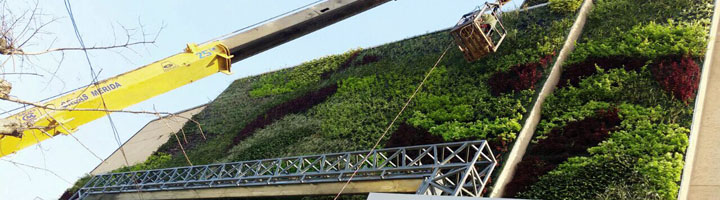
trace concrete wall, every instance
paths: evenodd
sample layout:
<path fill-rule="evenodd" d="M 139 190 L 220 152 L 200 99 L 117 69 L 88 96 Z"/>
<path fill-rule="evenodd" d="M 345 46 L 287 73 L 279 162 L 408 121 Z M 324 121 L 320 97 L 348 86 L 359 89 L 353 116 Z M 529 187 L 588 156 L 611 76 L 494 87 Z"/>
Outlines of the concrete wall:
<path fill-rule="evenodd" d="M 148 192 L 116 193 L 116 194 L 91 195 L 86 199 L 110 199 L 114 200 L 125 199 L 191 199 L 239 197 L 271 197 L 294 196 L 331 195 L 336 195 L 341 189 L 346 182 L 342 181 L 343 182 L 327 183 L 299 184 L 241 187 L 234 187 L 203 189 L 179 190 Z M 403 193 L 415 193 L 419 187 L 423 180 L 421 179 L 402 179 L 398 180 L 358 181 L 349 183 L 342 194 L 366 194 L 372 192 Z"/>
<path fill-rule="evenodd" d="M 163 144 L 168 141 L 170 134 L 177 132 L 188 120 L 184 118 L 189 118 L 203 110 L 207 105 L 201 105 L 175 114 L 183 117 L 171 116 L 165 117 L 153 120 L 146 125 L 121 146 L 120 148 L 113 153 L 101 163 L 93 170 L 89 173 L 92 175 L 102 174 L 121 167 L 126 166 L 125 156 L 127 158 L 127 162 L 131 165 L 143 162 Z M 124 151 L 125 157 L 123 157 L 123 152 Z"/>
<path fill-rule="evenodd" d="M 718 0 L 715 3 L 715 9 L 708 41 L 708 45 L 694 110 L 693 119 L 690 136 L 690 144 L 687 150 L 685 164 L 683 171 L 681 186 L 678 196 L 679 200 L 690 199 L 720 199 L 720 145 L 720 132 L 720 111 L 720 94 L 713 93 L 720 91 L 720 48 L 720 44 L 716 39 L 720 34 L 718 31 L 720 20 L 720 7 L 718 7 Z M 718 81 L 713 79 L 718 77 Z"/>
<path fill-rule="evenodd" d="M 377 193 L 370 193 L 367 200 L 502 200 L 512 200 L 505 198 L 486 198 L 466 197 L 462 197 L 440 196 L 427 196 L 423 195 L 405 194 L 399 194 Z"/>

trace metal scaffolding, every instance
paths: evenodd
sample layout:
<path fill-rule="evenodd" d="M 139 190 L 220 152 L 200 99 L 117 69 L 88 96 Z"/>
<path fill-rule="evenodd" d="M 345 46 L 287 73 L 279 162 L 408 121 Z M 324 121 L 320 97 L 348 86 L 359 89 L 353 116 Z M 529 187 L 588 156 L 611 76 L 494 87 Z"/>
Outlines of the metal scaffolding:
<path fill-rule="evenodd" d="M 357 173 L 351 181 L 402 179 L 425 179 L 416 194 L 452 196 L 465 196 L 480 197 L 485 186 L 497 162 L 486 141 L 483 140 L 382 149 L 370 151 L 361 151 L 247 161 L 139 171 L 106 174 L 93 176 L 71 199 L 83 199 L 89 195 L 134 192 L 145 192 L 212 188 L 314 183 L 346 182 L 357 169 Z"/>

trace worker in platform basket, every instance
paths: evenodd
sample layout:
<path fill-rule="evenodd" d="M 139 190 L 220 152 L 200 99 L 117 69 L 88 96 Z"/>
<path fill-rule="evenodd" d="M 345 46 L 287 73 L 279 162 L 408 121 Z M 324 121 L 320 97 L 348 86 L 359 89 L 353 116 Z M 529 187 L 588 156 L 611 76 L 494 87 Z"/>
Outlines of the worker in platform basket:
<path fill-rule="evenodd" d="M 496 16 L 492 14 L 495 13 L 504 5 L 511 1 L 509 0 L 498 0 L 497 4 L 492 9 L 490 13 L 483 13 L 481 16 L 482 22 L 479 24 L 481 24 L 481 28 L 485 34 L 485 35 L 489 36 L 492 34 L 492 30 L 495 29 L 498 19 L 496 19 L 500 16 Z"/>
<path fill-rule="evenodd" d="M 491 14 L 482 14 L 481 17 L 482 20 L 481 24 L 481 28 L 484 33 L 489 36 L 491 35 L 493 28 L 494 30 L 497 23 L 497 18 Z"/>

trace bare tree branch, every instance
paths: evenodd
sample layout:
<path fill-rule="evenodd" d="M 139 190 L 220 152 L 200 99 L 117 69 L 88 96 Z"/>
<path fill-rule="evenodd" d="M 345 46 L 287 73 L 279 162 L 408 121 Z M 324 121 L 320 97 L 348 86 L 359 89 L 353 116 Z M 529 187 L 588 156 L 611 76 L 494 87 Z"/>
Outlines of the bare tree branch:
<path fill-rule="evenodd" d="M 56 60 L 58 64 L 57 65 L 55 69 L 51 74 L 51 78 L 50 79 L 45 86 L 41 91 L 45 91 L 51 85 L 53 80 L 56 78 L 62 83 L 62 87 L 61 90 L 64 90 L 65 86 L 65 81 L 57 76 L 57 74 L 65 58 L 65 52 L 61 52 L 61 56 L 59 61 Z"/>
<path fill-rule="evenodd" d="M 102 162 L 104 160 L 100 157 L 87 146 L 78 139 L 78 138 L 71 134 L 67 134 L 70 135 L 72 137 L 84 148 L 95 157 Z M 62 122 L 60 122 L 54 118 L 50 115 L 46 113 L 46 116 L 50 118 L 54 121 L 58 122 L 59 126 L 64 130 L 69 133 L 70 131 L 65 126 Z M 40 129 L 40 131 L 49 136 L 52 137 L 52 135 L 51 135 L 45 131 L 47 129 Z"/>
<path fill-rule="evenodd" d="M 30 75 L 43 77 L 43 75 L 36 73 L 0 73 L 0 75 Z"/>
<path fill-rule="evenodd" d="M 203 138 L 206 139 L 204 132 L 200 123 L 194 119 L 173 113 L 167 112 L 138 111 L 126 110 L 101 109 L 76 108 L 57 108 L 53 107 L 23 100 L 10 96 L 5 97 L 0 97 L 1 100 L 3 100 L 21 104 L 28 105 L 43 109 L 57 111 L 87 111 L 85 112 L 95 111 L 113 113 L 120 113 L 141 114 L 154 115 L 162 118 L 169 117 L 176 117 L 188 120 L 198 125 L 199 130 Z"/>
<path fill-rule="evenodd" d="M 48 25 L 58 21 L 57 17 L 45 22 L 41 22 L 39 16 L 45 15 L 39 9 L 39 1 L 33 1 L 33 5 L 29 8 L 23 11 L 21 15 L 17 16 L 13 15 L 11 10 L 5 6 L 5 1 L 1 1 L 3 2 L 2 12 L 11 14 L 3 14 L 0 18 L 0 33 L 0 54 L 9 56 L 8 59 L 13 61 L 13 70 L 16 66 L 15 60 L 15 55 L 22 57 L 27 56 L 34 56 L 57 52 L 73 51 L 100 50 L 124 49 L 140 55 L 133 47 L 141 45 L 154 44 L 165 26 L 164 24 L 155 32 L 152 40 L 148 40 L 148 36 L 145 26 L 139 21 L 139 29 L 131 29 L 119 24 L 125 30 L 125 41 L 122 43 L 117 43 L 117 36 L 112 45 L 98 45 L 91 47 L 62 47 L 54 48 L 55 41 L 57 38 L 51 41 L 46 50 L 33 51 L 25 48 L 31 42 L 37 40 L 37 35 L 44 33 L 51 34 L 43 31 Z M 142 34 L 138 37 L 142 40 L 134 40 L 136 34 Z M 1 67 L 5 69 L 6 60 Z M 120 54 L 118 51 L 111 51 Z M 113 31 L 112 35 L 115 35 L 115 31 Z M 21 23 L 25 25 L 20 27 Z M 20 30 L 18 34 L 17 30 Z"/>
<path fill-rule="evenodd" d="M 155 43 L 154 39 L 153 41 L 148 41 L 132 42 L 118 45 L 104 46 L 99 46 L 84 48 L 78 47 L 58 48 L 48 49 L 43 51 L 33 52 L 24 52 L 21 50 L 14 50 L 13 54 L 24 55 L 38 55 L 59 51 L 72 51 L 93 50 L 104 50 L 118 48 L 127 48 L 134 45 L 147 44 L 151 44 Z"/>
<path fill-rule="evenodd" d="M 44 168 L 38 167 L 31 165 L 20 163 L 18 162 L 5 159 L 0 159 L 1 160 L 12 164 L 17 166 L 21 166 L 38 170 L 40 170 L 48 172 L 52 174 L 58 178 L 69 184 L 73 184 L 72 183 L 55 172 L 51 170 Z"/>
<path fill-rule="evenodd" d="M 161 118 L 168 129 L 173 133 L 180 148 L 188 164 L 191 166 L 193 165 L 188 156 L 184 148 L 184 147 L 180 141 L 177 131 L 173 131 L 172 129 L 167 122 L 165 118 Z M 184 130 L 183 133 L 183 137 L 185 141 L 186 145 L 188 143 L 186 138 L 185 137 Z M 182 128 L 181 129 L 182 131 Z"/>
<path fill-rule="evenodd" d="M 31 11 L 28 21 L 25 25 L 25 26 L 16 37 L 20 38 L 24 36 L 24 34 L 32 27 L 29 25 L 33 24 L 37 11 L 38 11 L 39 1 L 35 1 L 35 4 Z M 35 32 L 28 38 L 32 38 L 44 25 L 38 28 L 35 28 Z M 19 47 L 24 45 L 19 45 L 18 48 L 21 48 Z"/>

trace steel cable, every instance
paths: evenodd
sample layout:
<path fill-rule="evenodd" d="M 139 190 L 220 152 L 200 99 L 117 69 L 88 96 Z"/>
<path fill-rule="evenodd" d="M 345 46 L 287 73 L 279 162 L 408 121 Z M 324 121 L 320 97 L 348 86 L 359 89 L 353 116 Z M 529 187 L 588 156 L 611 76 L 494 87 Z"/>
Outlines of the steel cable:
<path fill-rule="evenodd" d="M 363 158 L 360 163 L 354 171 L 338 193 L 334 198 L 334 200 L 337 200 L 342 193 L 363 165 L 368 159 L 370 155 L 379 145 L 382 140 L 392 127 L 394 124 L 400 117 L 407 107 L 422 88 L 424 84 L 438 65 L 442 60 L 448 51 L 452 46 L 452 42 L 444 51 L 438 59 L 434 65 L 427 73 L 424 78 L 417 87 L 391 122 L 386 128 L 383 133 L 378 139 L 375 143 L 371 150 Z"/>

